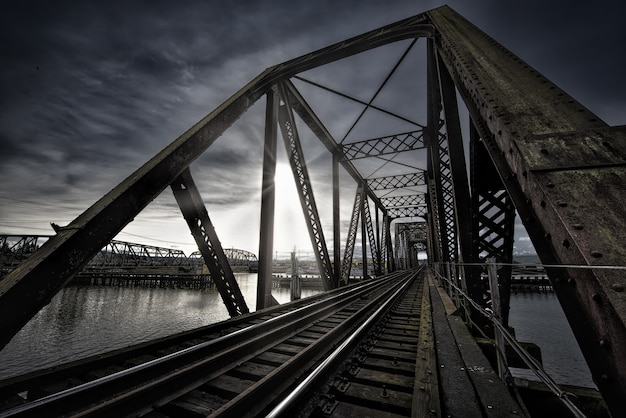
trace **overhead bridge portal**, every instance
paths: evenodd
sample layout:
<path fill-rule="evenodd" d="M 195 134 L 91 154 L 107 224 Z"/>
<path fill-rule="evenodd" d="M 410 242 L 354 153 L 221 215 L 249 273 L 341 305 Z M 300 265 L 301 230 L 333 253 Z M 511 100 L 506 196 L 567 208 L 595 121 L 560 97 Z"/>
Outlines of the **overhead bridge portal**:
<path fill-rule="evenodd" d="M 359 235 L 364 271 L 379 276 L 418 265 L 418 253 L 425 252 L 428 262 L 451 279 L 446 288 L 463 296 L 456 299 L 469 326 L 493 337 L 495 327 L 479 313 L 488 307 L 507 328 L 515 216 L 517 212 L 548 272 L 552 284 L 604 400 L 615 417 L 624 411 L 626 395 L 626 277 L 621 266 L 626 258 L 626 128 L 611 127 L 530 66 L 448 7 L 442 7 L 393 23 L 266 69 L 66 226 L 59 228 L 56 234 L 0 282 L 0 345 L 5 345 L 50 299 L 162 191 L 169 186 L 232 317 L 249 312 L 192 173 L 191 164 L 217 141 L 259 99 L 265 102 L 257 310 L 271 306 L 271 269 L 276 205 L 274 180 L 279 136 L 283 139 L 324 289 L 332 290 L 347 284 Z M 394 46 L 401 54 L 389 63 L 389 71 L 368 102 L 308 77 L 314 71 L 377 49 Z M 309 98 L 324 93 L 362 107 L 348 132 L 374 115 L 384 115 L 398 124 L 383 134 L 349 139 L 335 136 L 322 117 L 331 108 L 313 106 Z M 373 103 L 396 73 L 419 52 L 425 88 L 412 94 L 423 114 L 407 114 Z M 317 137 L 332 156 L 332 219 L 322 221 L 302 145 L 304 135 Z M 347 230 L 341 230 L 339 176 L 347 174 L 354 182 L 354 202 Z M 469 118 L 469 127 L 462 124 L 457 96 L 461 97 Z M 492 259 L 490 281 L 485 279 L 481 265 Z M 323 225 L 330 224 L 333 245 L 330 249 Z M 463 147 L 469 140 L 469 156 Z"/>

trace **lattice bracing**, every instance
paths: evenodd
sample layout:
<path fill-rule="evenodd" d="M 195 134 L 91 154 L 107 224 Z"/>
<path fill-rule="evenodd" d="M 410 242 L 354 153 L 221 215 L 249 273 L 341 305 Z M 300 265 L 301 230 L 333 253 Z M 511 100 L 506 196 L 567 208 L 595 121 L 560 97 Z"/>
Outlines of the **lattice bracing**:
<path fill-rule="evenodd" d="M 377 190 L 396 189 L 406 187 L 421 186 L 426 184 L 424 169 L 413 173 L 375 178 L 370 178 L 367 180 L 368 186 L 371 190 Z"/>
<path fill-rule="evenodd" d="M 342 144 L 341 149 L 346 159 L 352 160 L 383 155 L 409 151 L 424 148 L 423 134 L 422 130 L 408 132 L 384 137 L 354 142 L 346 144 Z"/>

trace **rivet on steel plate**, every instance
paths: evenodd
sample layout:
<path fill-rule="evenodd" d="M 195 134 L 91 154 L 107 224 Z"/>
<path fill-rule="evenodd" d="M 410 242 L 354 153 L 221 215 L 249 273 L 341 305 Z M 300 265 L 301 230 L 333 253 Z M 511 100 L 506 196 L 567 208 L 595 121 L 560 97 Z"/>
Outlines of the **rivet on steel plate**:
<path fill-rule="evenodd" d="M 591 255 L 596 258 L 600 258 L 602 257 L 602 253 L 598 251 L 593 251 L 592 250 Z"/>
<path fill-rule="evenodd" d="M 624 286 L 622 284 L 616 283 L 611 286 L 611 287 L 614 291 L 619 292 L 623 292 L 624 290 Z"/>
<path fill-rule="evenodd" d="M 564 202 L 558 202 L 558 206 L 563 207 L 567 207 L 568 205 L 568 203 Z"/>
<path fill-rule="evenodd" d="M 600 294 L 596 293 L 595 293 L 593 294 L 592 295 L 592 299 L 597 302 L 601 302 L 602 300 L 602 296 Z"/>
<path fill-rule="evenodd" d="M 605 348 L 605 349 L 609 347 L 609 343 L 608 341 L 604 339 L 600 339 L 599 343 L 600 347 Z"/>
<path fill-rule="evenodd" d="M 541 148 L 540 151 L 541 153 L 545 155 L 549 155 L 548 149 L 547 151 L 545 148 Z"/>
<path fill-rule="evenodd" d="M 575 224 L 574 223 L 573 228 L 577 230 L 582 230 L 584 228 L 582 224 Z"/>
<path fill-rule="evenodd" d="M 386 389 L 386 385 L 383 385 L 383 390 L 381 394 L 381 397 L 386 398 L 390 397 L 389 396 L 389 395 Z"/>
<path fill-rule="evenodd" d="M 550 188 L 554 188 L 555 186 L 555 184 L 551 182 L 549 182 L 548 184 L 547 182 L 547 187 Z"/>
<path fill-rule="evenodd" d="M 540 203 L 540 206 L 543 208 L 545 208 L 546 204 L 546 202 L 542 200 Z"/>
<path fill-rule="evenodd" d="M 570 247 L 570 243 L 569 240 L 565 239 L 562 241 L 562 245 L 566 248 L 569 248 Z"/>

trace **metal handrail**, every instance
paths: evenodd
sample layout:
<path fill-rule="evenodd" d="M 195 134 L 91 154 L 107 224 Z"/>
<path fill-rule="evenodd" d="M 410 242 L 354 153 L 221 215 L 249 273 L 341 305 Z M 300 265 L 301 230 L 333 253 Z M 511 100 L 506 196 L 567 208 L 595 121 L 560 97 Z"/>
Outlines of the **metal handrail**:
<path fill-rule="evenodd" d="M 586 418 L 586 416 L 569 398 L 569 393 L 562 390 L 556 382 L 547 374 L 543 368 L 514 337 L 510 334 L 505 326 L 495 317 L 494 313 L 486 310 L 449 279 L 441 275 L 438 271 L 434 270 L 435 274 L 441 279 L 445 281 L 480 313 L 492 322 L 522 360 L 548 388 L 552 392 L 556 395 L 565 406 L 578 418 Z M 471 265 L 478 266 L 486 266 L 486 264 L 475 263 L 471 263 Z M 493 263 L 498 266 L 505 265 L 511 265 L 513 264 Z M 470 265 L 469 263 L 454 263 L 458 265 Z"/>

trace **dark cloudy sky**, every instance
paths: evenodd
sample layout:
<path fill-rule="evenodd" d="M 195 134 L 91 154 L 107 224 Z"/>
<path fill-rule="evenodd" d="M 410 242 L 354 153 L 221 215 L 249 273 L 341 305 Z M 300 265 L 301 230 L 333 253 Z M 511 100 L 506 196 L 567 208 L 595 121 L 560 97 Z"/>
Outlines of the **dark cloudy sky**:
<path fill-rule="evenodd" d="M 23 234 L 52 234 L 49 223 L 67 224 L 109 190 L 265 68 L 341 40 L 444 4 L 440 1 L 325 1 L 280 0 L 276 1 L 140 1 L 108 2 L 3 0 L 0 11 L 0 233 Z M 623 21 L 626 9 L 619 1 L 458 1 L 446 3 L 537 69 L 611 125 L 626 124 L 626 82 L 624 78 L 626 29 Z M 223 245 L 257 252 L 264 101 L 255 106 L 191 167 Z M 119 235 L 118 239 L 183 249 L 189 254 L 193 242 L 168 189 Z M 350 67 L 311 74 L 311 78 L 345 90 L 367 102 L 407 44 L 354 61 Z M 293 188 L 283 181 L 290 173 L 280 164 L 276 251 L 283 253 L 296 246 L 306 252 L 310 246 Z M 326 232 L 330 239 L 329 160 L 322 147 L 310 140 L 305 151 Z M 341 137 L 353 120 L 337 110 L 325 112 L 324 121 Z M 393 81 L 406 90 L 423 88 L 422 72 L 403 71 Z M 342 220 L 348 221 L 355 187 L 343 178 Z M 404 101 L 397 95 L 381 96 L 381 105 L 392 103 L 407 114 L 424 108 Z M 520 232 L 516 243 L 520 249 L 528 244 Z M 357 80 L 369 86 L 369 90 L 356 87 Z M 423 55 L 410 63 L 420 65 Z"/>

